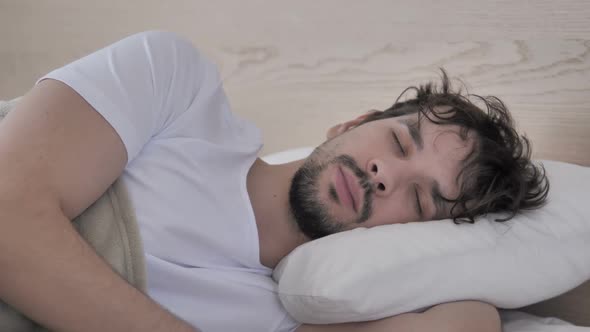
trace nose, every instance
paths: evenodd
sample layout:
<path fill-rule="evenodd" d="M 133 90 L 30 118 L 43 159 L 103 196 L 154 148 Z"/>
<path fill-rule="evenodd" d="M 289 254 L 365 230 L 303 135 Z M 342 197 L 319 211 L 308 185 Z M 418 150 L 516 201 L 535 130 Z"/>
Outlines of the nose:
<path fill-rule="evenodd" d="M 379 159 L 374 159 L 369 161 L 368 168 L 368 172 L 370 175 L 370 179 L 374 190 L 374 194 L 378 196 L 387 196 L 391 194 L 395 189 L 396 184 L 394 182 L 393 175 L 392 171 L 383 160 Z"/>

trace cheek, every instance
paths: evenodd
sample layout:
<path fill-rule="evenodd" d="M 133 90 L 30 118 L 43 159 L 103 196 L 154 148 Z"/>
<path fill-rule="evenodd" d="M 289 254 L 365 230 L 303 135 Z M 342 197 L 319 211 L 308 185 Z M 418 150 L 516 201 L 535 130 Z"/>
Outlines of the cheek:
<path fill-rule="evenodd" d="M 363 147 L 367 144 L 361 144 L 357 138 L 352 135 L 345 135 L 341 135 L 331 140 L 324 143 L 321 147 L 321 154 L 315 156 L 323 163 L 329 162 L 342 155 L 347 155 L 353 158 L 359 167 L 362 169 L 368 155 Z"/>
<path fill-rule="evenodd" d="M 350 132 L 346 137 L 342 137 L 342 141 L 338 142 L 337 148 L 339 154 L 347 154 L 352 156 L 357 162 L 358 166 L 364 170 L 365 166 L 370 159 L 381 158 L 394 154 L 393 142 L 392 136 L 384 133 L 388 132 L 384 130 L 372 130 L 374 131 L 354 132 Z"/>
<path fill-rule="evenodd" d="M 375 197 L 373 204 L 373 214 L 369 220 L 367 225 L 368 227 L 375 226 L 392 224 L 405 223 L 415 221 L 415 216 L 413 212 L 413 207 L 407 198 L 400 194 L 396 194 L 388 199 L 379 199 Z"/>

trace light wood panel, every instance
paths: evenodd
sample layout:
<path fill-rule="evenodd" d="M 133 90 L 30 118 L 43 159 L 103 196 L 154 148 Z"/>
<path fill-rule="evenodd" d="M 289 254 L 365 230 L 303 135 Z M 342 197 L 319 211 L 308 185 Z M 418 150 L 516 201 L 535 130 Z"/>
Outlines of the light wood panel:
<path fill-rule="evenodd" d="M 327 127 L 370 109 L 387 107 L 405 87 L 438 78 L 437 67 L 444 67 L 454 77 L 464 81 L 472 94 L 496 95 L 507 103 L 522 130 L 534 141 L 535 157 L 561 160 L 590 165 L 590 8 L 590 2 L 582 0 L 558 1 L 373 1 L 183 1 L 132 0 L 128 1 L 66 1 L 0 0 L 0 99 L 21 95 L 44 73 L 132 33 L 150 29 L 164 29 L 178 32 L 187 37 L 218 63 L 235 112 L 255 122 L 262 128 L 266 139 L 264 153 L 320 143 Z"/>

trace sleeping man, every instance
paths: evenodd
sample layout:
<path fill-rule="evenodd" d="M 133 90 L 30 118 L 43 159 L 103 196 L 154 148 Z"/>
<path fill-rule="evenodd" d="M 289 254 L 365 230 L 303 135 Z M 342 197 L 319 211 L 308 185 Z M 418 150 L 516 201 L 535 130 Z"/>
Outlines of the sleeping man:
<path fill-rule="evenodd" d="M 417 96 L 395 104 L 387 110 L 368 112 L 328 130 L 327 139 L 307 159 L 271 166 L 257 157 L 262 145 L 260 130 L 232 113 L 215 66 L 185 40 L 167 31 L 136 34 L 44 76 L 1 124 L 0 138 L 1 173 L 0 298 L 35 320 L 55 331 L 450 331 L 500 331 L 499 315 L 492 305 L 474 301 L 440 304 L 422 313 L 410 313 L 369 322 L 328 325 L 305 325 L 294 321 L 280 304 L 271 274 L 278 262 L 295 248 L 307 242 L 353 228 L 451 218 L 459 222 L 473 222 L 475 217 L 488 212 L 507 211 L 509 216 L 524 208 L 541 207 L 548 193 L 543 170 L 531 162 L 528 141 L 514 130 L 510 115 L 498 98 L 479 98 L 488 110 L 482 110 L 451 89 L 445 73 L 441 87 L 429 84 L 412 89 Z M 127 188 L 141 232 L 147 272 L 147 295 L 135 290 L 111 270 L 80 237 L 69 222 L 87 208 L 120 176 Z"/>

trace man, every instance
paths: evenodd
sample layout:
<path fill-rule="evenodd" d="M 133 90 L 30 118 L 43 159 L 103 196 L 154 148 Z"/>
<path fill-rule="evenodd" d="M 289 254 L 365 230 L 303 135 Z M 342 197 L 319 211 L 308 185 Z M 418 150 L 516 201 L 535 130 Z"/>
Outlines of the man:
<path fill-rule="evenodd" d="M 497 99 L 489 99 L 486 105 L 492 109 L 486 114 L 458 95 L 451 93 L 445 76 L 441 93 L 428 86 L 419 88 L 417 97 L 382 112 L 371 112 L 329 129 L 328 138 L 308 159 L 271 167 L 256 157 L 262 142 L 257 128 L 232 114 L 215 67 L 186 41 L 171 33 L 149 32 L 134 35 L 44 76 L 0 126 L 1 175 L 0 298 L 44 325 L 59 331 L 338 331 L 500 331 L 497 310 L 488 304 L 470 301 L 442 304 L 420 314 L 406 314 L 371 322 L 325 326 L 299 325 L 282 309 L 270 274 L 280 259 L 301 244 L 332 233 L 360 227 L 454 217 L 469 220 L 484 212 L 539 207 L 546 193 L 541 174 L 530 162 L 528 146 L 513 130 L 509 114 Z M 69 222 L 89 206 L 119 177 L 124 181 L 136 213 L 145 250 L 148 292 L 145 296 L 125 283 L 102 262 L 71 226 Z"/>

